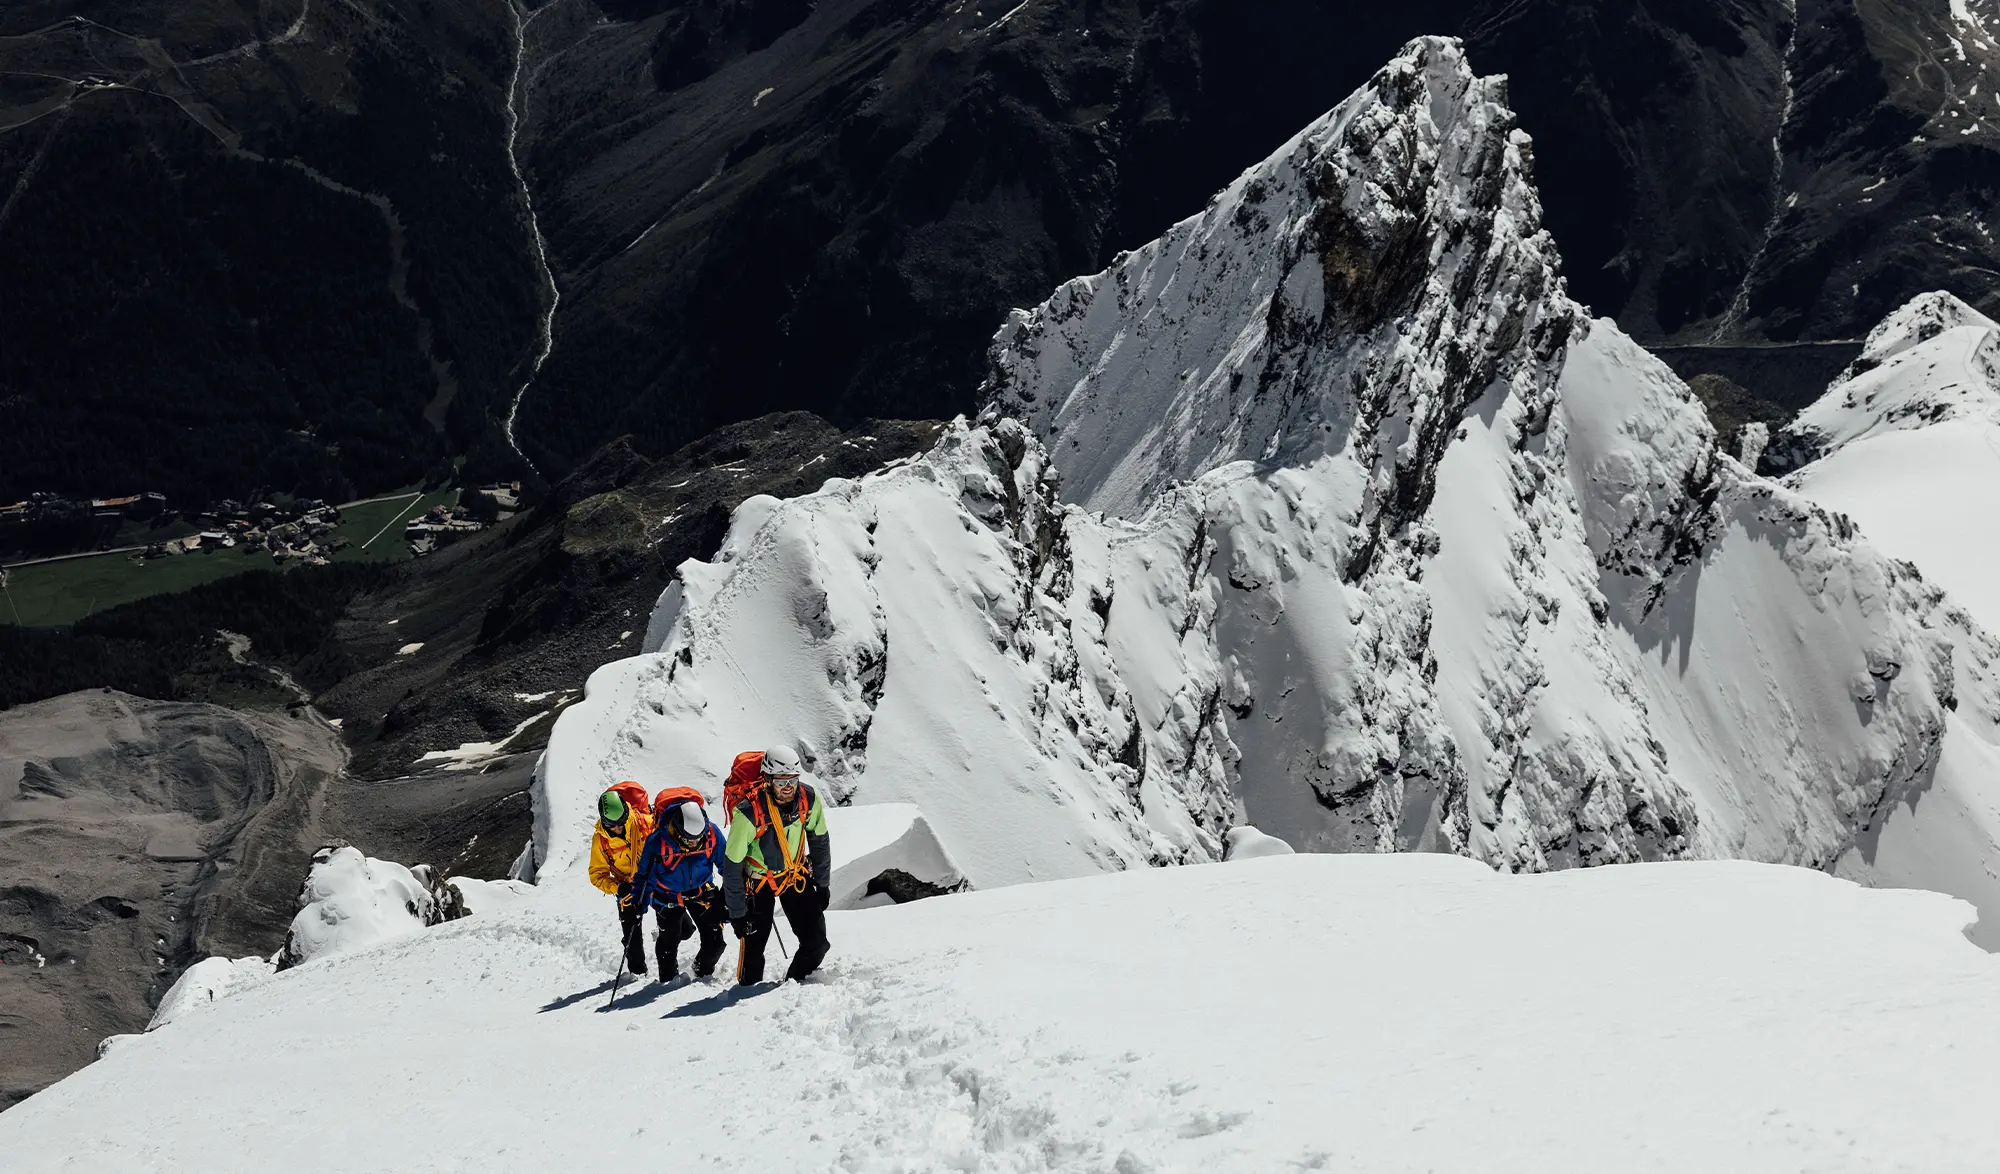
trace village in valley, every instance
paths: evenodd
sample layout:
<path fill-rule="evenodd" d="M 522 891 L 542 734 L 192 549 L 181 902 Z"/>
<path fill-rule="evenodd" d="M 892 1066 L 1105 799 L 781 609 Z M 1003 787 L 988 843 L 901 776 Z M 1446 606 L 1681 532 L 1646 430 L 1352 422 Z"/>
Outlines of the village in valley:
<path fill-rule="evenodd" d="M 90 500 L 37 492 L 24 501 L 0 505 L 0 580 L 8 589 L 0 620 L 33 626 L 69 624 L 102 608 L 164 592 L 177 591 L 242 572 L 355 561 L 393 562 L 426 556 L 515 515 L 522 506 L 518 482 L 457 489 L 418 489 L 341 504 L 277 493 L 248 502 L 226 500 L 184 510 L 156 491 Z"/>

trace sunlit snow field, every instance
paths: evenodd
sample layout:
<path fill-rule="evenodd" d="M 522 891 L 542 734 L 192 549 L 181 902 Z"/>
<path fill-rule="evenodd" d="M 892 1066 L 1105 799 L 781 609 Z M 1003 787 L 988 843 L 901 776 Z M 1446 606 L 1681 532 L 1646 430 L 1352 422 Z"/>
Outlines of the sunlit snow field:
<path fill-rule="evenodd" d="M 510 909 L 288 972 L 114 1049 L 109 1057 L 0 1117 L 9 1170 L 549 1170 L 553 1169 L 930 1171 L 1647 1170 L 1989 1171 L 2000 1167 L 1992 1060 L 2000 1051 L 2000 961 L 1964 940 L 1969 906 L 1931 893 L 1868 890 L 1806 870 L 1740 863 L 1642 865 L 1516 878 L 1456 857 L 1294 856 L 1030 885 L 829 916 L 835 951 L 820 981 L 738 990 L 705 984 L 631 987 L 605 1010 L 617 939 L 609 902 L 574 885 L 550 886 Z"/>

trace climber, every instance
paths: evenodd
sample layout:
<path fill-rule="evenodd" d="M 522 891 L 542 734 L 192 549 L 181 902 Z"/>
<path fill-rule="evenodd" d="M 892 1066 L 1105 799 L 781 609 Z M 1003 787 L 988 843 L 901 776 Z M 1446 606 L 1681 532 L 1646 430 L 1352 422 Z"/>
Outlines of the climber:
<path fill-rule="evenodd" d="M 801 760 L 796 751 L 782 746 L 764 752 L 759 766 L 763 785 L 750 793 L 730 815 L 722 872 L 731 926 L 739 940 L 738 984 L 749 985 L 762 981 L 765 949 L 773 928 L 776 908 L 781 904 L 798 942 L 786 977 L 799 980 L 815 971 L 829 950 L 824 916 L 830 897 L 831 861 L 823 802 L 813 787 L 801 781 Z"/>
<path fill-rule="evenodd" d="M 648 793 L 638 782 L 624 781 L 600 794 L 599 818 L 594 827 L 589 870 L 590 881 L 601 891 L 619 898 L 619 917 L 626 965 L 636 974 L 646 973 L 644 948 L 638 930 L 645 909 L 639 901 L 628 901 L 641 850 L 653 829 Z"/>
<path fill-rule="evenodd" d="M 639 909 L 653 908 L 658 929 L 656 946 L 659 982 L 670 981 L 678 972 L 679 943 L 699 932 L 700 944 L 692 966 L 696 978 L 710 978 L 724 949 L 722 927 L 724 918 L 718 871 L 724 858 L 722 835 L 709 823 L 700 793 L 688 787 L 664 789 L 654 800 L 655 830 L 646 841 L 628 902 Z"/>

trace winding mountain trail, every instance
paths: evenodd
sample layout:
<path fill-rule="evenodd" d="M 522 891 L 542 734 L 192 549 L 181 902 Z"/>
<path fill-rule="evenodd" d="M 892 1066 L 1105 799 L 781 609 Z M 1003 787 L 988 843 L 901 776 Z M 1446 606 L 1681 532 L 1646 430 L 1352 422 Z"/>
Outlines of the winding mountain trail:
<path fill-rule="evenodd" d="M 1714 345 L 1729 341 L 1731 334 L 1740 328 L 1747 313 L 1752 286 L 1759 274 L 1788 207 L 1785 182 L 1784 132 L 1791 119 L 1795 101 L 1792 65 L 1797 43 L 1798 17 L 1796 0 L 1789 4 L 1792 21 L 1780 53 L 1782 105 L 1772 139 L 1773 158 L 1771 176 L 1772 207 L 1759 243 L 1751 258 L 1735 293 L 1707 341 Z"/>
<path fill-rule="evenodd" d="M 506 153 L 509 167 L 520 192 L 521 202 L 534 245 L 535 259 L 544 283 L 548 302 L 541 317 L 539 345 L 527 375 L 511 399 L 502 430 L 509 445 L 532 470 L 537 467 L 518 442 L 516 425 L 520 407 L 552 350 L 554 324 L 562 294 L 548 259 L 547 246 L 536 215 L 533 194 L 520 165 L 517 148 L 522 109 L 532 84 L 532 77 L 524 68 L 528 52 L 528 31 L 538 17 L 560 5 L 560 0 L 525 15 L 515 0 L 505 0 L 514 25 L 515 53 L 506 102 Z"/>

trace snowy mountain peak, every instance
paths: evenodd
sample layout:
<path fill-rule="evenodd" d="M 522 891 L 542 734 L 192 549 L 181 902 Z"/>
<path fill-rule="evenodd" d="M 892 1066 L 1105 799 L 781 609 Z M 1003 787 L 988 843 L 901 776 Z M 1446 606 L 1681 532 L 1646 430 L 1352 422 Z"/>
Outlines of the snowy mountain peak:
<path fill-rule="evenodd" d="M 1905 351 L 1955 328 L 1970 327 L 1986 330 L 2000 328 L 1990 319 L 1951 293 L 1944 291 L 1933 291 L 1914 298 L 1882 321 L 1867 336 L 1862 355 L 1836 382 L 1844 382 L 1879 366 Z"/>
<path fill-rule="evenodd" d="M 1912 300 L 1871 331 L 1863 353 L 1825 394 L 1774 437 L 1759 467 L 1773 474 L 1801 468 L 1863 438 L 1888 432 L 1918 429 L 1958 418 L 2000 421 L 2000 326 L 1949 293 L 1933 292 Z"/>
<path fill-rule="evenodd" d="M 1499 377 L 1557 356 L 1573 322 L 1530 176 L 1531 147 L 1504 103 L 1504 79 L 1475 77 L 1456 41 L 1425 39 L 1413 43 L 1358 92 L 1236 180 L 1202 212 L 1099 274 L 1071 281 L 1034 311 L 1017 311 L 995 341 L 986 420 L 1017 416 L 1048 442 L 1063 470 L 1066 499 L 1117 515 L 1135 518 L 1167 488 L 1235 460 L 1294 465 L 1349 446 L 1372 447 L 1370 509 L 1412 504 L 1429 492 L 1409 475 L 1432 462 L 1467 405 Z"/>
<path fill-rule="evenodd" d="M 1933 778 L 1950 707 L 1993 700 L 1957 649 L 1936 588 L 1858 541 L 1851 524 L 1722 456 L 1702 408 L 1665 365 L 1565 297 L 1530 179 L 1531 146 L 1506 109 L 1499 80 L 1474 78 L 1454 43 L 1425 39 L 1170 234 L 1012 318 L 995 339 L 990 404 L 977 423 L 958 422 L 923 456 L 797 499 L 746 501 L 713 563 L 687 563 L 652 618 L 646 655 L 602 669 L 558 725 L 539 779 L 536 852 L 545 879 L 574 878 L 595 791 L 614 780 L 713 781 L 736 751 L 789 741 L 838 801 L 915 804 L 960 878 L 976 887 L 1223 856 L 1231 828 L 1250 823 L 1305 851 L 1445 850 L 1518 871 L 1661 858 L 1732 856 L 1826 867 L 1848 856 Z"/>

